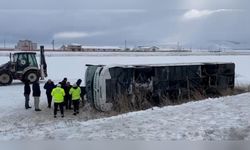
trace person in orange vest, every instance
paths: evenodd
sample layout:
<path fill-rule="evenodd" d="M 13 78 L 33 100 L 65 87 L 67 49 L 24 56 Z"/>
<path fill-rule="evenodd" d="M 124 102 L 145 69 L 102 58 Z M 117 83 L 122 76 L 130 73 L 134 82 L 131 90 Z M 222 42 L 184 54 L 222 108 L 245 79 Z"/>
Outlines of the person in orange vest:
<path fill-rule="evenodd" d="M 63 88 L 61 88 L 61 84 L 57 84 L 57 87 L 52 90 L 51 95 L 53 99 L 54 103 L 54 118 L 56 118 L 58 107 L 60 108 L 61 116 L 63 119 L 64 115 L 64 100 L 65 92 Z"/>

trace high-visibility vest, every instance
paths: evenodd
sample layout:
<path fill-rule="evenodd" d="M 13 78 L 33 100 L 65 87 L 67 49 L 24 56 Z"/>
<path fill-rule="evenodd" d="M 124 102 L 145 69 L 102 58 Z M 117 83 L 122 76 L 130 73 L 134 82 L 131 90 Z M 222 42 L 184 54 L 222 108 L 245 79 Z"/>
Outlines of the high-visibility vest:
<path fill-rule="evenodd" d="M 53 89 L 51 93 L 52 96 L 55 103 L 61 103 L 65 100 L 64 99 L 65 94 L 64 89 L 61 88 L 61 87 L 57 87 Z"/>
<path fill-rule="evenodd" d="M 80 98 L 81 91 L 80 87 L 75 88 L 73 87 L 72 87 L 69 92 L 70 95 L 72 95 L 72 100 L 79 100 Z"/>

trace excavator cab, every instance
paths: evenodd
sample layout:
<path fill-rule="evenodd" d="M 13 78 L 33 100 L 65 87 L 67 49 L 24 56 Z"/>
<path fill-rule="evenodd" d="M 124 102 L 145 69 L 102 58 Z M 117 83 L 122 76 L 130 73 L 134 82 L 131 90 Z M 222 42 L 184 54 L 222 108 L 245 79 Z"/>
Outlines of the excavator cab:
<path fill-rule="evenodd" d="M 34 67 L 38 68 L 38 66 L 36 58 L 36 53 L 29 53 L 25 52 L 27 53 L 15 53 L 13 56 L 13 64 L 15 64 L 16 71 L 23 71 L 25 68 L 30 67 Z"/>
<path fill-rule="evenodd" d="M 44 79 L 44 77 L 47 77 L 47 65 L 45 59 L 44 51 L 44 47 L 42 46 L 41 45 L 40 56 L 40 68 L 39 65 L 38 65 L 35 52 L 19 52 L 12 54 L 10 54 L 10 61 L 7 63 L 0 66 L 0 85 L 6 85 L 11 84 L 13 79 L 17 79 L 23 81 L 29 80 L 32 83 L 38 81 L 40 77 L 40 79 Z"/>

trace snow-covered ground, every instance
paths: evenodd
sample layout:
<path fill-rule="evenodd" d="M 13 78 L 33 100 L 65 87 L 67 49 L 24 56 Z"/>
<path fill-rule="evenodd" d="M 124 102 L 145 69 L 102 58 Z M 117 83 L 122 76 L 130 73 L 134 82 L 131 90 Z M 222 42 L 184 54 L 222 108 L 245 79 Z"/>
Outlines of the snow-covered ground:
<path fill-rule="evenodd" d="M 1 117 L 0 140 L 7 140 L 19 139 L 26 140 L 40 140 L 55 139 L 59 140 L 63 139 L 98 140 L 110 139 L 115 140 L 250 140 L 250 93 L 245 94 L 234 96 L 215 99 L 208 99 L 203 101 L 193 102 L 177 106 L 169 106 L 162 108 L 154 108 L 144 111 L 135 112 L 111 117 L 92 120 L 88 120 L 88 117 L 91 117 L 94 112 L 86 110 L 81 112 L 79 116 L 75 117 L 71 113 L 67 112 L 66 117 L 62 119 L 60 118 L 54 119 L 52 116 L 52 111 L 42 106 L 43 111 L 37 113 L 31 110 L 25 110 L 21 108 L 9 108 L 12 112 Z M 105 115 L 95 112 L 96 116 L 101 117 L 105 117 Z"/>
<path fill-rule="evenodd" d="M 42 112 L 35 112 L 32 107 L 32 110 L 24 110 L 23 84 L 16 80 L 15 83 L 9 86 L 0 86 L 0 140 L 23 139 L 73 139 L 96 140 L 108 139 L 131 140 L 204 140 L 239 139 L 250 139 L 250 93 L 234 96 L 215 99 L 209 99 L 202 101 L 189 103 L 177 106 L 169 106 L 162 108 L 154 108 L 149 110 L 125 114 L 111 117 L 115 113 L 103 113 L 97 112 L 87 106 L 82 108 L 79 116 L 73 116 L 71 111 L 66 111 L 65 118 L 60 118 L 54 119 L 52 110 L 47 108 L 46 102 L 45 91 L 42 89 L 41 104 Z M 74 56 L 51 56 L 47 58 L 49 78 L 57 82 L 63 79 L 63 77 L 67 77 L 71 83 L 75 82 L 78 78 L 84 79 L 85 64 L 144 64 L 198 62 L 234 62 L 236 65 L 236 85 L 250 84 L 250 73 L 249 69 L 250 59 L 250 55 L 231 55 L 209 56 L 139 56 L 135 57 L 131 56 Z M 0 64 L 9 61 L 8 56 L 0 56 Z M 45 81 L 41 81 L 42 88 Z M 33 99 L 31 99 L 31 104 L 33 103 Z"/>

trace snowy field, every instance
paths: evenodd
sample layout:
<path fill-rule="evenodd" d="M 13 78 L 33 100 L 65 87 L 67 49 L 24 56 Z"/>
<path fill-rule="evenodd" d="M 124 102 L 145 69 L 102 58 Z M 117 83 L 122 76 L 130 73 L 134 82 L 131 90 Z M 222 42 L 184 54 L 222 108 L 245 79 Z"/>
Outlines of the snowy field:
<path fill-rule="evenodd" d="M 27 140 L 66 139 L 100 140 L 104 139 L 135 140 L 231 140 L 250 140 L 250 93 L 234 96 L 215 99 L 209 99 L 202 101 L 189 103 L 177 106 L 170 106 L 162 108 L 154 108 L 149 110 L 131 113 L 115 116 L 112 114 L 96 112 L 87 106 L 82 108 L 79 116 L 73 116 L 71 111 L 66 111 L 65 118 L 60 118 L 54 119 L 52 110 L 47 108 L 46 98 L 44 89 L 42 90 L 41 103 L 42 112 L 36 112 L 33 110 L 24 110 L 23 83 L 16 81 L 11 86 L 0 86 L 0 140 L 27 139 Z M 163 55 L 155 56 L 128 56 L 120 54 L 119 56 L 109 56 L 83 55 L 79 56 L 69 55 L 48 55 L 47 59 L 49 79 L 53 79 L 56 83 L 67 77 L 72 84 L 79 78 L 84 80 L 85 64 L 146 64 L 169 63 L 198 62 L 234 62 L 236 65 L 236 85 L 250 85 L 250 73 L 249 69 L 250 61 L 250 55 L 223 55 L 213 56 L 207 55 L 185 56 L 167 56 Z M 0 58 L 0 64 L 9 61 L 8 55 L 2 55 Z M 41 81 L 41 89 L 45 82 Z M 30 103 L 33 105 L 33 98 Z"/>

